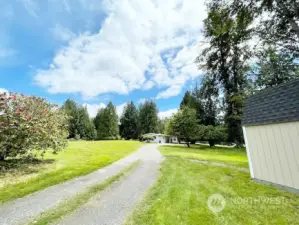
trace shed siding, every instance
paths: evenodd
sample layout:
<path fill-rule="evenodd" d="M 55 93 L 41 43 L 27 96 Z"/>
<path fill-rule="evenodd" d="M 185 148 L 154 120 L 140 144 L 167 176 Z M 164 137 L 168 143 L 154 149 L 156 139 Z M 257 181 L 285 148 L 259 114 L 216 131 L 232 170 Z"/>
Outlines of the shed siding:
<path fill-rule="evenodd" d="M 251 163 L 254 174 L 254 178 L 290 187 L 299 189 L 299 122 L 294 122 L 290 123 L 285 123 L 254 126 L 248 126 L 244 128 L 245 130 L 246 138 L 250 148 L 250 153 L 248 156 Z"/>

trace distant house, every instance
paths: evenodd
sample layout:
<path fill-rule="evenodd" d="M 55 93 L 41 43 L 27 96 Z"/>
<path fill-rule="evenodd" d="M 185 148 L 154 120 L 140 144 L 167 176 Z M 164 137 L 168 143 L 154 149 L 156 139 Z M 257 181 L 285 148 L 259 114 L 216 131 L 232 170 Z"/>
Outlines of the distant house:
<path fill-rule="evenodd" d="M 249 163 L 251 176 L 253 179 L 263 183 L 274 184 L 275 186 L 299 193 L 299 80 L 294 81 L 263 90 L 247 98 L 245 105 L 244 114 L 242 122 L 243 130 Z"/>
<path fill-rule="evenodd" d="M 172 136 L 163 134 L 150 133 L 148 133 L 141 136 L 144 138 L 148 138 L 152 139 L 152 142 L 161 143 L 178 143 L 178 138 L 176 136 Z"/>

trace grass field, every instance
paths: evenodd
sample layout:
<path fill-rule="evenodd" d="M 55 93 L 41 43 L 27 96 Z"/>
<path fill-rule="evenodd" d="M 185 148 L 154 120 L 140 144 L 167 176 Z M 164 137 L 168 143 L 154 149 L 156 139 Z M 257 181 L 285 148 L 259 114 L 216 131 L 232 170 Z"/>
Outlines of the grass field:
<path fill-rule="evenodd" d="M 38 159 L 26 161 L 23 159 L 11 159 L 4 162 L 0 162 L 0 203 L 20 197 L 24 196 L 47 187 L 73 178 L 82 175 L 86 174 L 103 167 L 129 154 L 138 149 L 141 145 L 141 143 L 136 141 L 99 141 L 95 142 L 79 141 L 69 142 L 69 146 L 64 150 L 55 155 L 47 153 L 44 160 Z"/>
<path fill-rule="evenodd" d="M 248 224 L 299 224 L 299 196 L 278 190 L 270 186 L 262 185 L 256 183 L 250 180 L 250 175 L 246 172 L 240 172 L 234 169 L 220 167 L 189 162 L 186 158 L 192 158 L 210 160 L 214 160 L 232 165 L 238 165 L 245 166 L 245 155 L 244 151 L 239 151 L 216 148 L 218 149 L 203 148 L 199 146 L 191 150 L 183 147 L 168 147 L 164 146 L 160 148 L 166 158 L 161 167 L 161 174 L 159 179 L 133 214 L 127 221 L 126 225 L 150 225 L 154 224 L 165 225 L 189 225 L 203 224 L 207 225 L 212 224 L 227 225 Z M 226 204 L 223 210 L 217 213 L 213 209 L 224 204 L 215 201 L 210 204 L 217 207 L 215 208 L 209 208 L 207 204 L 209 197 L 214 194 L 220 194 L 224 197 Z"/>
<path fill-rule="evenodd" d="M 161 146 L 160 149 L 163 154 L 167 156 L 179 156 L 180 158 L 191 159 L 203 160 L 223 163 L 235 166 L 247 168 L 248 166 L 248 162 L 245 149 L 237 149 L 218 147 L 213 147 L 212 150 L 209 146 L 201 145 L 192 145 L 192 148 L 188 149 L 184 147 L 180 146 Z"/>

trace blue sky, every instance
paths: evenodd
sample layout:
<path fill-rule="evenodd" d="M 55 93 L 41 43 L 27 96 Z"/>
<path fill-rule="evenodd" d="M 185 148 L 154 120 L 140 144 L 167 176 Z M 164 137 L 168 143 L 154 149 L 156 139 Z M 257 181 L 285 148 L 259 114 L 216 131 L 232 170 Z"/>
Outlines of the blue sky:
<path fill-rule="evenodd" d="M 119 114 L 127 101 L 134 100 L 137 104 L 148 98 L 155 99 L 159 108 L 161 117 L 168 116 L 177 109 L 185 91 L 200 79 L 201 72 L 197 70 L 194 61 L 201 47 L 202 20 L 206 17 L 203 1 L 184 0 L 117 0 L 113 1 L 107 0 L 1 0 L 0 5 L 0 90 L 7 90 L 46 97 L 49 101 L 62 104 L 65 99 L 72 98 L 81 104 L 85 104 L 92 115 L 111 100 L 117 107 Z"/>

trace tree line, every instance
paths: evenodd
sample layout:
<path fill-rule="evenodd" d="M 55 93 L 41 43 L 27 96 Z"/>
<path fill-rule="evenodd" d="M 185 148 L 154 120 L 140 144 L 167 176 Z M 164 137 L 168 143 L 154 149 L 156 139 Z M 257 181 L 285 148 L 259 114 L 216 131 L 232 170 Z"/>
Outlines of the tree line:
<path fill-rule="evenodd" d="M 118 140 L 122 138 L 127 140 L 140 138 L 142 134 L 158 132 L 161 133 L 164 131 L 165 121 L 158 118 L 158 109 L 156 104 L 153 100 L 148 100 L 141 104 L 137 107 L 132 101 L 125 106 L 122 114 L 119 119 L 116 110 L 116 108 L 111 101 L 105 108 L 99 109 L 95 118 L 90 118 L 86 108 L 76 103 L 75 101 L 68 99 L 63 105 L 62 107 L 69 116 L 68 125 L 69 134 L 68 138 L 74 139 L 97 140 Z"/>
<path fill-rule="evenodd" d="M 256 91 L 281 84 L 299 78 L 298 56 L 299 50 L 299 16 L 298 3 L 294 0 L 256 0 L 252 1 L 244 0 L 208 0 L 206 4 L 208 11 L 208 15 L 204 22 L 204 48 L 197 57 L 196 61 L 198 68 L 205 72 L 200 87 L 185 94 L 179 113 L 173 118 L 173 122 L 169 126 L 172 133 L 178 133 L 178 124 L 185 125 L 189 130 L 189 136 L 181 135 L 191 141 L 195 138 L 210 139 L 201 135 L 204 128 L 206 133 L 210 133 L 214 139 L 225 139 L 229 142 L 235 142 L 238 146 L 244 143 L 241 124 L 245 98 Z M 191 126 L 191 119 L 197 123 L 197 127 Z M 221 136 L 219 131 L 225 132 Z M 214 140 L 209 143 L 213 145 Z"/>

